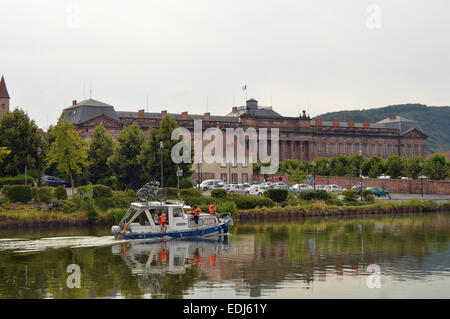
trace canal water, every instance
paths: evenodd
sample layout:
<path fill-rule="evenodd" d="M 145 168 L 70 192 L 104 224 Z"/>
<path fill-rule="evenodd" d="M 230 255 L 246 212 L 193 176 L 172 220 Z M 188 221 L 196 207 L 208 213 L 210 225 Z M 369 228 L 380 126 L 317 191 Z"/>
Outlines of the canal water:
<path fill-rule="evenodd" d="M 199 240 L 171 240 L 163 242 L 113 241 L 108 228 L 72 229 L 42 231 L 0 231 L 0 298 L 250 298 L 450 298 L 450 214 L 430 213 L 391 217 L 322 219 L 318 218 L 272 222 L 236 223 L 228 237 Z"/>

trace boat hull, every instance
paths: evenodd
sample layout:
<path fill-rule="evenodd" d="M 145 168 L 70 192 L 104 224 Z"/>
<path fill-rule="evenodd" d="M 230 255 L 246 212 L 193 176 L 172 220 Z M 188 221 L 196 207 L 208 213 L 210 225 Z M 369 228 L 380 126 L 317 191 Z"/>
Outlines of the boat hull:
<path fill-rule="evenodd" d="M 227 233 L 231 222 L 231 219 L 219 225 L 215 225 L 211 227 L 194 229 L 181 230 L 179 231 L 151 233 L 140 233 L 126 232 L 120 234 L 122 238 L 127 239 L 139 239 L 162 238 L 166 237 L 177 238 L 186 238 L 205 237 L 224 234 Z"/>

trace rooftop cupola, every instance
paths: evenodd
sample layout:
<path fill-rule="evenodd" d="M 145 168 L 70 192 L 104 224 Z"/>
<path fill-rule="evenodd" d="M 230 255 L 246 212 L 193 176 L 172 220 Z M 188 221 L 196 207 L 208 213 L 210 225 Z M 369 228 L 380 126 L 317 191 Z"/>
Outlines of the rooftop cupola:
<path fill-rule="evenodd" d="M 246 108 L 249 109 L 257 109 L 258 107 L 258 101 L 252 98 L 252 99 L 246 101 Z"/>

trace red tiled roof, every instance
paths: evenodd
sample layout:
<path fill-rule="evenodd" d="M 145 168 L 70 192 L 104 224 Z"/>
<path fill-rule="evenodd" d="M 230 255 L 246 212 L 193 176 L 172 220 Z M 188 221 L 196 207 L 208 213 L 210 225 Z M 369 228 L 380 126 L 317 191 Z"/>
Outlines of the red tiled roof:
<path fill-rule="evenodd" d="M 0 81 L 0 98 L 10 98 L 9 93 L 8 95 L 8 91 L 6 87 L 5 81 L 3 75 Z"/>

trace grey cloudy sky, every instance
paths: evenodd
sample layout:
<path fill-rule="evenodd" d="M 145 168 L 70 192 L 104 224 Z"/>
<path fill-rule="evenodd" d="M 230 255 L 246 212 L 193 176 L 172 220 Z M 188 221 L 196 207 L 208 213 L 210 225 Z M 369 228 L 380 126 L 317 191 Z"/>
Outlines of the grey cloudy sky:
<path fill-rule="evenodd" d="M 81 100 L 89 95 L 90 81 L 93 87 L 93 98 L 114 105 L 117 110 L 128 111 L 146 108 L 147 93 L 149 97 L 149 111 L 158 111 L 205 113 L 207 101 L 212 114 L 225 114 L 230 111 L 234 100 L 236 105 L 244 105 L 245 95 L 240 88 L 247 82 L 248 96 L 260 100 L 260 105 L 273 105 L 282 115 L 295 116 L 308 107 L 311 116 L 334 110 L 371 108 L 400 103 L 422 103 L 430 105 L 450 105 L 450 2 L 446 0 L 374 0 L 322 0 L 306 1 L 216 0 L 90 1 L 48 1 L 0 0 L 0 73 L 4 74 L 13 107 L 20 106 L 42 127 L 55 123 L 63 107 L 69 106 L 73 99 Z M 369 28 L 367 22 L 373 21 L 372 3 L 380 8 L 380 28 Z"/>

